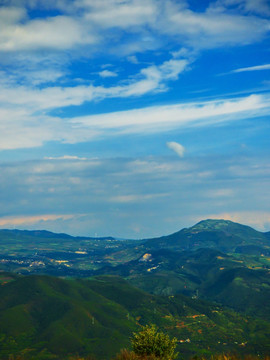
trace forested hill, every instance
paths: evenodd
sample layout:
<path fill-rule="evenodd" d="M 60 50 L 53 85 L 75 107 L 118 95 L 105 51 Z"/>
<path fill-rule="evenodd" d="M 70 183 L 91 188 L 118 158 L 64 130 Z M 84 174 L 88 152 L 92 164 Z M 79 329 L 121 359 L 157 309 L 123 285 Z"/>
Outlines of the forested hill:
<path fill-rule="evenodd" d="M 240 224 L 227 220 L 212 220 L 210 219 L 201 221 L 192 227 L 183 229 L 173 234 L 156 238 L 146 240 L 145 245 L 150 248 L 167 248 L 181 250 L 194 250 L 200 248 L 213 248 L 222 252 L 237 253 L 250 253 L 254 251 L 258 252 L 263 250 L 269 254 L 270 248 L 270 232 L 263 233 L 248 226 Z"/>
<path fill-rule="evenodd" d="M 89 280 L 67 280 L 46 276 L 17 276 L 13 274 L 1 273 L 0 300 L 0 359 L 9 359 L 11 355 L 24 354 L 24 359 L 66 359 L 70 355 L 78 354 L 83 356 L 91 354 L 101 359 L 112 357 L 124 347 L 129 346 L 129 338 L 133 331 L 137 331 L 141 325 L 154 323 L 171 336 L 176 336 L 178 340 L 178 350 L 181 354 L 181 359 L 187 359 L 194 355 L 218 353 L 232 351 L 240 353 L 256 353 L 266 354 L 269 350 L 269 341 L 270 323 L 240 314 L 217 305 L 197 299 L 188 298 L 182 295 L 172 296 L 156 296 L 148 294 L 132 286 L 124 280 L 118 277 L 105 276 L 93 278 Z"/>

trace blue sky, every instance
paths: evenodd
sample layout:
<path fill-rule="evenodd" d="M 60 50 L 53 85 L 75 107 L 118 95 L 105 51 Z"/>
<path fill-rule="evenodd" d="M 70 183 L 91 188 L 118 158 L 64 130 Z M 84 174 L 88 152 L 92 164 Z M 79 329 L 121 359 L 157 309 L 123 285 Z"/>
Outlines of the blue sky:
<path fill-rule="evenodd" d="M 270 5 L 268 0 L 218 0 L 214 1 L 180 0 L 5 0 L 0 2 L 0 228 L 42 229 L 79 235 L 116 236 L 130 238 L 141 238 L 168 234 L 207 218 L 224 218 L 250 225 L 262 231 L 270 231 L 270 141 Z"/>

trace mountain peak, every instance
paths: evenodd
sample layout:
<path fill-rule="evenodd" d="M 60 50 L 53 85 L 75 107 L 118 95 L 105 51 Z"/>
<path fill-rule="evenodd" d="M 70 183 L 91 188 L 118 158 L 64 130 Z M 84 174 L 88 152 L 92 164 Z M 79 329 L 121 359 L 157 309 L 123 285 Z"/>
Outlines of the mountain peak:
<path fill-rule="evenodd" d="M 224 230 L 224 228 L 226 228 L 230 226 L 235 226 L 240 225 L 229 220 L 219 219 L 207 219 L 199 222 L 190 228 L 190 229 L 197 230 Z"/>

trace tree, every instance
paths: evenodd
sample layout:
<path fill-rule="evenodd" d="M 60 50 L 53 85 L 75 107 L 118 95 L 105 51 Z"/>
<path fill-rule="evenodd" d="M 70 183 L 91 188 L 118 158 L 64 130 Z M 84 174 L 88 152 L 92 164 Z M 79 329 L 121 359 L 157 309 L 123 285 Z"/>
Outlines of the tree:
<path fill-rule="evenodd" d="M 141 331 L 137 333 L 133 333 L 133 338 L 131 338 L 131 342 L 134 353 L 140 357 L 153 357 L 164 360 L 172 360 L 176 358 L 178 354 L 175 351 L 177 340 L 176 338 L 170 339 L 168 335 L 162 332 L 158 331 L 157 326 L 153 325 L 147 325 L 143 327 Z"/>

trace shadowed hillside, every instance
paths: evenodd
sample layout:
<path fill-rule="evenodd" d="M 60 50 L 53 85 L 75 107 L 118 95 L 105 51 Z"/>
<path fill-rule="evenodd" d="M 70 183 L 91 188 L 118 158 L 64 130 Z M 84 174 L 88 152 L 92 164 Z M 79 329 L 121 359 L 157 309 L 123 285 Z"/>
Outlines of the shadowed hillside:
<path fill-rule="evenodd" d="M 187 358 L 193 355 L 213 351 L 234 350 L 242 353 L 259 351 L 265 354 L 268 350 L 268 339 L 266 335 L 270 330 L 270 324 L 260 320 L 255 320 L 224 309 L 219 306 L 196 299 L 188 298 L 182 295 L 161 297 L 150 295 L 130 285 L 121 278 L 108 276 L 94 278 L 90 280 L 66 280 L 45 276 L 29 276 L 12 279 L 0 287 L 0 319 L 1 359 L 8 359 L 11 354 L 24 354 L 24 359 L 66 359 L 68 355 L 77 354 L 84 356 L 88 354 L 93 354 L 99 358 L 107 358 L 113 356 L 122 348 L 128 346 L 130 334 L 142 325 L 154 323 L 171 335 L 177 337 L 182 357 Z"/>

